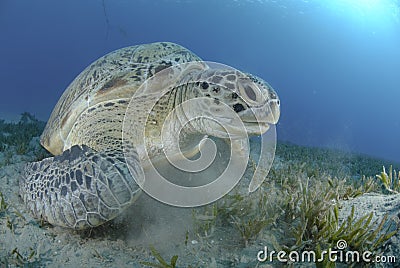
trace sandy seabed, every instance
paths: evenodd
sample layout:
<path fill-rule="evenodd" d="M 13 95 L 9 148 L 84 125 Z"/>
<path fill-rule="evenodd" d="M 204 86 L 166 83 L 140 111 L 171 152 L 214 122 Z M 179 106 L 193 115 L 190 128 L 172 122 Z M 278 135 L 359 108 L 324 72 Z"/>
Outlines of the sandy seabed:
<path fill-rule="evenodd" d="M 150 249 L 152 245 L 167 262 L 176 254 L 178 258 L 176 267 L 275 267 L 280 265 L 274 263 L 257 261 L 257 253 L 263 249 L 264 241 L 268 240 L 268 232 L 262 235 L 244 247 L 237 235 L 232 232 L 232 228 L 218 227 L 210 236 L 199 236 L 196 232 L 196 225 L 193 214 L 203 208 L 189 209 L 172 207 L 161 203 L 144 194 L 127 210 L 114 220 L 100 227 L 83 231 L 76 231 L 52 226 L 34 219 L 26 208 L 18 194 L 19 190 L 18 182 L 23 174 L 24 162 L 28 161 L 33 158 L 30 154 L 14 159 L 13 164 L 5 165 L 0 168 L 0 189 L 8 208 L 0 213 L 0 267 L 16 267 L 20 266 L 33 267 L 147 267 L 140 262 L 159 263 Z M 340 212 L 342 220 L 348 216 L 354 205 L 356 217 L 363 215 L 367 212 L 374 212 L 374 219 L 381 219 L 386 214 L 393 220 L 398 222 L 400 211 L 400 195 L 386 195 L 374 193 L 368 193 L 359 197 L 342 201 Z M 382 267 L 400 267 L 400 236 L 398 232 L 384 245 L 383 254 L 397 257 L 397 263 L 383 264 Z M 295 267 L 316 267 L 313 263 L 295 264 Z M 278 156 L 274 164 L 281 166 L 288 165 Z M 247 187 L 244 183 L 236 187 Z"/>

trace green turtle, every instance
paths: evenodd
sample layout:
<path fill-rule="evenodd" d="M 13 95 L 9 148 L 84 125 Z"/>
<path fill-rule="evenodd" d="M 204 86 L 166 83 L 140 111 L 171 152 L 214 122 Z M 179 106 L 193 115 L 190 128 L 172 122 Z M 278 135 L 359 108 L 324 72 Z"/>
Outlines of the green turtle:
<path fill-rule="evenodd" d="M 24 177 L 20 183 L 20 195 L 33 215 L 55 225 L 78 229 L 94 227 L 102 224 L 114 218 L 135 201 L 141 191 L 135 179 L 136 176 L 143 176 L 143 168 L 135 147 L 142 145 L 139 140 L 124 148 L 131 150 L 129 164 L 124 156 L 122 131 L 125 113 L 132 97 L 147 80 L 164 71 L 176 85 L 157 101 L 149 114 L 142 114 L 149 106 L 150 96 L 144 95 L 136 98 L 134 104 L 137 122 L 146 125 L 146 145 L 149 150 L 149 157 L 153 159 L 166 158 L 159 151 L 164 147 L 181 148 L 186 156 L 198 152 L 200 138 L 207 135 L 219 138 L 226 138 L 216 124 L 198 120 L 191 121 L 183 135 L 184 146 L 175 143 L 174 139 L 169 140 L 169 144 L 163 144 L 160 135 L 163 123 L 170 111 L 185 100 L 202 97 L 208 98 L 207 106 L 193 107 L 192 112 L 202 108 L 210 118 L 220 116 L 219 109 L 222 104 L 228 105 L 243 122 L 248 135 L 260 135 L 268 129 L 268 124 L 275 124 L 279 117 L 279 99 L 275 91 L 265 81 L 251 74 L 244 74 L 237 71 L 209 68 L 196 54 L 181 46 L 168 41 L 120 48 L 100 58 L 87 67 L 67 88 L 56 105 L 48 121 L 40 140 L 42 146 L 55 156 L 40 161 L 26 164 Z M 175 66 L 191 62 L 195 63 L 184 69 L 178 68 L 173 71 L 165 72 Z M 161 90 L 165 86 L 161 78 L 158 82 Z"/>

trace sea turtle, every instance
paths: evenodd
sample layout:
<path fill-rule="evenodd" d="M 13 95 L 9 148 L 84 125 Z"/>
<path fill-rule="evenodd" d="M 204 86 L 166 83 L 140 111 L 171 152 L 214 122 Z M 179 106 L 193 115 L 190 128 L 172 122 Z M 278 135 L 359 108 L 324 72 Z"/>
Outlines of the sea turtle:
<path fill-rule="evenodd" d="M 217 116 L 219 106 L 223 103 L 229 105 L 242 120 L 249 135 L 260 135 L 268 129 L 268 124 L 275 124 L 279 117 L 279 100 L 275 91 L 263 80 L 250 74 L 209 68 L 200 58 L 187 49 L 177 44 L 166 42 L 132 46 L 116 50 L 98 59 L 89 66 L 68 86 L 55 107 L 40 138 L 42 146 L 55 156 L 36 162 L 27 164 L 24 177 L 20 183 L 20 194 L 29 209 L 36 218 L 40 218 L 52 224 L 77 229 L 82 229 L 97 226 L 116 217 L 124 209 L 134 202 L 141 191 L 133 176 L 142 176 L 140 162 L 135 151 L 135 143 L 131 148 L 133 157 L 129 162 L 132 171 L 129 172 L 122 147 L 122 129 L 125 112 L 133 95 L 147 79 L 172 66 L 177 66 L 183 63 L 196 62 L 193 68 L 181 69 L 176 74 L 169 72 L 170 76 L 180 81 L 179 85 L 160 99 L 149 114 L 146 124 L 146 141 L 152 158 L 160 157 L 160 148 L 182 146 L 177 144 L 162 144 L 160 138 L 160 129 L 169 111 L 184 100 L 199 97 L 206 97 L 210 100 L 206 111 L 209 117 Z M 187 136 L 191 133 L 220 137 L 220 130 L 210 123 L 195 120 L 190 124 Z M 137 117 L 139 122 L 144 115 L 140 112 L 149 104 L 146 95 L 136 100 Z M 198 141 L 191 138 L 186 140 L 187 144 L 185 152 L 196 151 Z M 259 124 L 249 111 L 262 118 Z"/>

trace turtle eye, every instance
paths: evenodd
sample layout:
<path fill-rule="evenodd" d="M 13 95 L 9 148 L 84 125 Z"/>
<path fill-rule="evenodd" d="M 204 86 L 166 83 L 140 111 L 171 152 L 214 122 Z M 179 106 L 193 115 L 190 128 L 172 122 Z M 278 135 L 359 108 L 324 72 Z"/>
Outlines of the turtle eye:
<path fill-rule="evenodd" d="M 247 85 L 244 87 L 245 91 L 245 92 L 247 96 L 250 100 L 255 101 L 257 100 L 256 94 L 251 86 Z"/>

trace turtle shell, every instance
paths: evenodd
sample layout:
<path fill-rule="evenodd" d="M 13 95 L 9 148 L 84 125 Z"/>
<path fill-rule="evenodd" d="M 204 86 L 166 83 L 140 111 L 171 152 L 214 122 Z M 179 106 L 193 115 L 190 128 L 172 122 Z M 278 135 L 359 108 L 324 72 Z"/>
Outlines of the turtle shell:
<path fill-rule="evenodd" d="M 75 78 L 62 95 L 54 109 L 41 136 L 41 144 L 52 154 L 57 155 L 74 145 L 87 145 L 95 149 L 104 149 L 102 144 L 106 144 L 117 136 L 121 136 L 123 115 L 130 99 L 144 81 L 160 71 L 171 66 L 182 63 L 194 61 L 201 61 L 201 59 L 189 50 L 179 45 L 167 42 L 154 43 L 127 47 L 116 50 L 98 59 L 91 64 Z M 92 131 L 96 128 L 102 131 Z M 94 137 L 91 133 L 97 133 Z"/>

